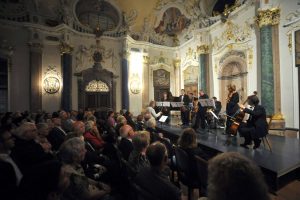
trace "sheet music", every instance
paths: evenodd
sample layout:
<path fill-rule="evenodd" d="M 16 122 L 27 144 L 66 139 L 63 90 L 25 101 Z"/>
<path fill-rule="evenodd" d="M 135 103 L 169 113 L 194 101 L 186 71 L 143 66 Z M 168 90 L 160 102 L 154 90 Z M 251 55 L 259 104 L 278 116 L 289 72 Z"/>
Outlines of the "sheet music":
<path fill-rule="evenodd" d="M 159 120 L 159 122 L 162 122 L 163 123 L 167 120 L 168 116 L 162 115 Z"/>

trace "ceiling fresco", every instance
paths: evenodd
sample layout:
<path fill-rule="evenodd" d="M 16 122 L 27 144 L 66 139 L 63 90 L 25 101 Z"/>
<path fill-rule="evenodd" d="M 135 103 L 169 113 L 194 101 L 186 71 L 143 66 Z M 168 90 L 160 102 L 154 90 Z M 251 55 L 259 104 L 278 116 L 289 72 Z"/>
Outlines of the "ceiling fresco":
<path fill-rule="evenodd" d="M 118 37 L 128 34 L 135 39 L 168 46 L 176 46 L 192 37 L 191 34 L 194 29 L 207 27 L 218 21 L 220 17 L 212 15 L 218 12 L 222 12 L 226 6 L 231 6 L 234 0 L 46 0 L 0 0 L 0 18 L 5 19 L 23 22 L 32 22 L 53 27 L 61 24 L 65 24 L 73 28 L 77 31 L 87 33 L 93 33 L 97 36 L 105 35 L 109 36 Z M 234 3 L 238 2 L 242 2 L 242 0 L 235 0 Z M 20 13 L 24 13 L 22 17 Z M 30 16 L 26 15 L 30 12 Z"/>

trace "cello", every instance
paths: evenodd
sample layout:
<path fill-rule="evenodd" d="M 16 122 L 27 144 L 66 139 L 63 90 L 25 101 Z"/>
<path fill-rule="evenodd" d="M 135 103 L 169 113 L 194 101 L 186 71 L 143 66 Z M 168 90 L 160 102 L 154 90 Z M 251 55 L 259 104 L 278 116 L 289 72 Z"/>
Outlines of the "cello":
<path fill-rule="evenodd" d="M 245 116 L 245 112 L 241 109 L 239 108 L 233 116 L 229 116 L 231 121 L 232 121 L 232 123 L 228 130 L 228 133 L 233 136 L 236 136 L 237 134 L 238 129 L 243 120 L 243 119 Z"/>

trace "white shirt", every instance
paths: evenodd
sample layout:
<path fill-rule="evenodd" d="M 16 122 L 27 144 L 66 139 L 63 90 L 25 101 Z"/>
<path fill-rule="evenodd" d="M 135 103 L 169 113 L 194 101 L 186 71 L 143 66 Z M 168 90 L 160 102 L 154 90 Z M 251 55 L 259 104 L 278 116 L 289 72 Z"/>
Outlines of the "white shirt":
<path fill-rule="evenodd" d="M 152 117 L 156 118 L 160 116 L 160 114 L 155 112 L 154 108 L 153 108 L 149 106 L 148 108 L 147 106 L 147 111 L 151 113 Z"/>
<path fill-rule="evenodd" d="M 3 153 L 1 154 L 0 155 L 0 159 L 5 162 L 10 163 L 14 169 L 16 177 L 16 182 L 17 186 L 19 185 L 21 180 L 23 176 L 21 172 L 16 164 L 12 159 L 9 154 L 5 154 Z"/>

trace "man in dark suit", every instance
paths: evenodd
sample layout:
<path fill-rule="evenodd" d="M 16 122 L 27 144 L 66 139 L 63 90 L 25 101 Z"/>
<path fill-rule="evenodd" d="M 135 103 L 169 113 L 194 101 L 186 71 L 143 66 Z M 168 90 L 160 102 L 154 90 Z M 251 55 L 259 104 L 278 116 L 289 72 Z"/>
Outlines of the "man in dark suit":
<path fill-rule="evenodd" d="M 251 144 L 252 140 L 254 141 L 254 145 L 253 149 L 259 148 L 261 141 L 260 137 L 261 138 L 267 135 L 268 133 L 268 125 L 266 119 L 266 112 L 263 106 L 259 105 L 259 100 L 257 96 L 253 95 L 248 98 L 248 103 L 252 108 L 253 109 L 248 109 L 243 105 L 239 104 L 240 108 L 246 113 L 250 114 L 249 118 L 246 124 L 244 124 L 240 125 L 239 130 L 240 136 L 245 138 L 245 142 L 240 145 L 245 148 L 248 148 L 247 145 Z"/>
<path fill-rule="evenodd" d="M 52 146 L 52 150 L 57 151 L 58 151 L 59 148 L 64 141 L 65 140 L 66 132 L 62 129 L 61 124 L 61 118 L 60 118 L 58 113 L 54 112 L 52 115 L 52 119 L 54 126 L 52 130 L 51 129 L 47 137 L 48 141 L 50 142 Z"/>
<path fill-rule="evenodd" d="M 181 193 L 179 189 L 174 185 L 170 181 L 168 177 L 164 171 L 166 170 L 168 161 L 168 154 L 165 145 L 159 142 L 155 142 L 148 147 L 146 151 L 146 155 L 150 163 L 150 168 L 143 168 L 137 175 L 135 179 L 135 183 L 143 189 L 152 195 L 153 195 L 153 199 L 177 200 L 181 199 Z"/>
<path fill-rule="evenodd" d="M 196 117 L 196 121 L 194 126 L 193 129 L 196 130 L 199 128 L 199 122 L 200 120 L 200 125 L 202 129 L 205 129 L 205 117 L 207 109 L 206 107 L 202 107 L 200 103 L 200 100 L 198 103 L 198 111 Z M 201 90 L 199 92 L 199 100 L 204 99 L 209 99 L 208 95 L 203 92 L 205 91 Z"/>
<path fill-rule="evenodd" d="M 11 156 L 16 162 L 22 173 L 23 174 L 24 174 L 30 170 L 32 166 L 41 163 L 45 161 L 52 160 L 53 156 L 49 153 L 44 152 L 44 151 L 41 145 L 36 142 L 35 140 L 37 136 L 37 129 L 34 123 L 29 122 L 25 122 L 18 128 L 17 133 L 17 137 L 16 139 L 14 148 L 12 149 Z"/>
<path fill-rule="evenodd" d="M 133 145 L 131 139 L 134 135 L 134 133 L 133 128 L 129 125 L 123 125 L 120 129 L 120 135 L 122 138 L 119 145 L 118 146 L 119 149 L 122 154 L 124 159 L 128 161 L 129 156 L 133 149 Z"/>
<path fill-rule="evenodd" d="M 184 89 L 181 90 L 181 95 L 179 97 L 179 101 L 184 103 L 183 107 L 181 107 L 181 115 L 182 125 L 184 126 L 188 126 L 189 124 L 189 112 L 190 114 L 189 110 L 188 105 L 189 107 L 190 100 L 189 96 L 186 94 Z"/>

